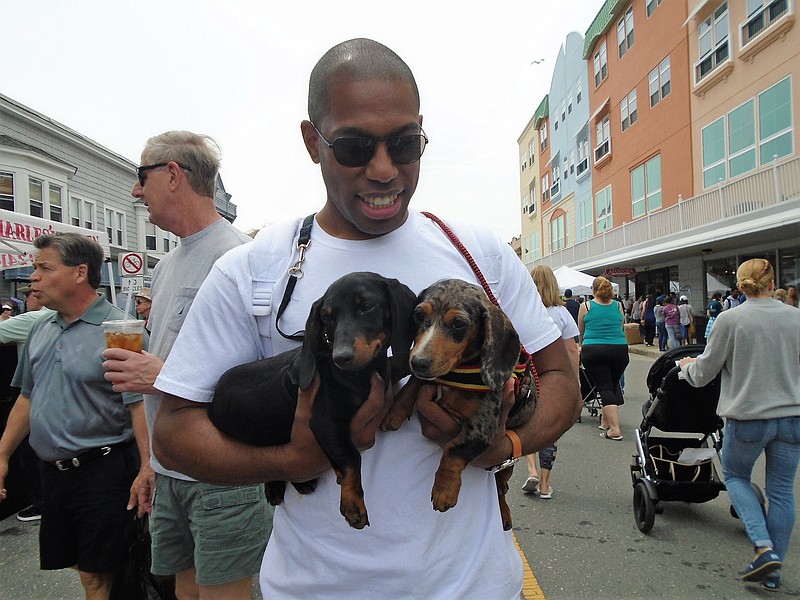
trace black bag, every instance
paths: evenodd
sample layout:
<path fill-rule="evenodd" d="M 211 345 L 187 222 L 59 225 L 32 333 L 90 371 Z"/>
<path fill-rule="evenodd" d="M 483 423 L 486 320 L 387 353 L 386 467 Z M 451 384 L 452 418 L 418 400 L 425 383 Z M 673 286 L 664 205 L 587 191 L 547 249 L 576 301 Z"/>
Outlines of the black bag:
<path fill-rule="evenodd" d="M 147 515 L 138 520 L 133 511 L 126 538 L 130 542 L 122 563 L 116 573 L 110 594 L 110 600 L 175 600 L 174 588 L 175 584 L 174 576 L 155 576 L 150 572 L 151 558 L 151 541 Z"/>

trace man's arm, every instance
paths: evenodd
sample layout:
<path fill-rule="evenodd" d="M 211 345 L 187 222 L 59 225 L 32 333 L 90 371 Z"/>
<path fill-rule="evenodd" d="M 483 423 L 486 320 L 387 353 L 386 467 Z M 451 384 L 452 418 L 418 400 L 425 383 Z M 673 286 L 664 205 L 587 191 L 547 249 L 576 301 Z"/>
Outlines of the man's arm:
<path fill-rule="evenodd" d="M 8 475 L 9 461 L 10 457 L 19 445 L 30 432 L 30 399 L 22 395 L 19 395 L 9 415 L 8 420 L 2 438 L 0 438 L 0 501 L 5 500 L 7 496 L 7 492 L 4 486 L 6 476 Z"/>
<path fill-rule="evenodd" d="M 150 464 L 150 443 L 143 401 L 127 405 L 131 416 L 133 429 L 140 457 L 140 470 L 131 487 L 130 499 L 127 507 L 128 511 L 138 506 L 137 516 L 140 517 L 151 512 L 154 487 L 154 473 Z"/>
<path fill-rule="evenodd" d="M 292 430 L 290 443 L 276 446 L 258 447 L 242 443 L 222 433 L 210 421 L 207 414 L 208 404 L 195 402 L 169 395 L 163 395 L 153 432 L 153 451 L 161 464 L 202 481 L 223 485 L 255 484 L 273 480 L 306 481 L 317 477 L 332 469 L 329 461 L 317 442 L 309 426 L 313 401 L 319 387 L 318 376 L 308 389 L 300 391 Z M 362 450 L 374 445 L 376 431 L 387 408 L 386 404 L 389 394 L 384 394 L 384 383 L 377 374 L 373 374 L 370 396 L 359 410 L 351 424 L 351 435 L 357 447 Z"/>

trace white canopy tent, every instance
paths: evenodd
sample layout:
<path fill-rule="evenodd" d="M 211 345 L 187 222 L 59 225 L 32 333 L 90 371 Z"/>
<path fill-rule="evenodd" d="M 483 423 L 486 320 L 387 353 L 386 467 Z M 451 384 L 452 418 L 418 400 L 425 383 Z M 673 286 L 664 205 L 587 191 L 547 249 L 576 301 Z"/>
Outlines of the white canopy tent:
<path fill-rule="evenodd" d="M 110 256 L 107 236 L 102 232 L 5 210 L 0 209 L 0 271 L 15 268 L 31 266 L 35 251 L 33 244 L 34 239 L 43 233 L 66 232 L 79 233 L 98 242 L 103 249 L 106 259 Z"/>
<path fill-rule="evenodd" d="M 574 296 L 592 295 L 592 284 L 595 277 L 565 265 L 553 270 L 559 285 L 559 291 L 562 295 L 566 289 L 571 289 Z M 615 296 L 619 293 L 619 285 L 611 281 Z"/>

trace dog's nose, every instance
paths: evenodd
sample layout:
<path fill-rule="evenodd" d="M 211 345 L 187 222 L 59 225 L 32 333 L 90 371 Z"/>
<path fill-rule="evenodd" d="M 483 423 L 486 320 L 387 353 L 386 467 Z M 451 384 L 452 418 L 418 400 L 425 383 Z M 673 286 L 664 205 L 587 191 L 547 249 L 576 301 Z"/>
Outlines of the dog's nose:
<path fill-rule="evenodd" d="M 338 348 L 334 348 L 332 355 L 333 362 L 341 369 L 346 369 L 354 363 L 355 359 L 355 354 L 352 348 L 348 347 Z"/>
<path fill-rule="evenodd" d="M 429 359 L 416 356 L 411 358 L 410 362 L 411 368 L 415 375 L 419 376 L 423 376 L 428 373 L 431 367 L 432 361 Z"/>

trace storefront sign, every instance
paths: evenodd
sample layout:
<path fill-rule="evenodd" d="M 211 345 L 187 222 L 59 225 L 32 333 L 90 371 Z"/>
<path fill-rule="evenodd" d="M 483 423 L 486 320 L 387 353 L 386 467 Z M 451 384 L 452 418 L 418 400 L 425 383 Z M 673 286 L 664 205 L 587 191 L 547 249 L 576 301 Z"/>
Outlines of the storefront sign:
<path fill-rule="evenodd" d="M 618 267 L 614 268 L 609 268 L 604 271 L 604 276 L 609 277 L 627 277 L 632 276 L 636 274 L 636 269 L 632 267 Z"/>

